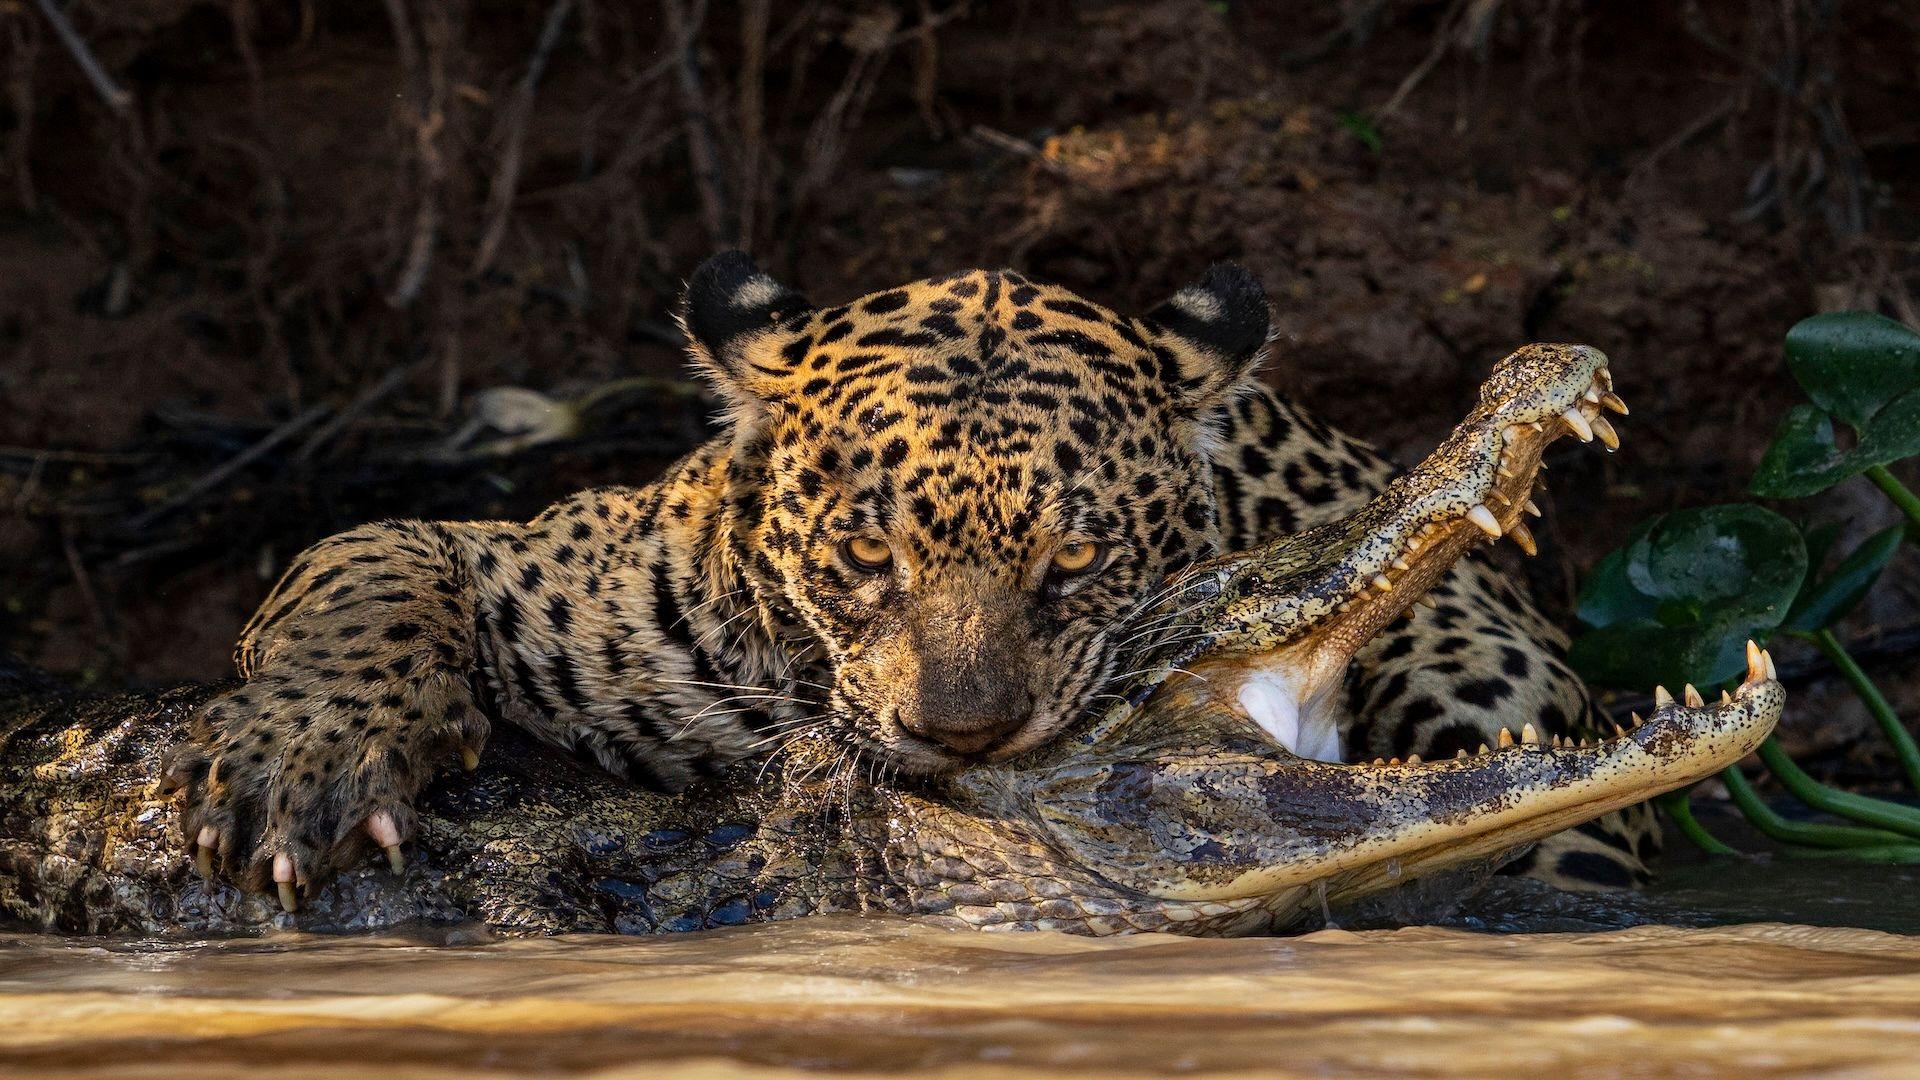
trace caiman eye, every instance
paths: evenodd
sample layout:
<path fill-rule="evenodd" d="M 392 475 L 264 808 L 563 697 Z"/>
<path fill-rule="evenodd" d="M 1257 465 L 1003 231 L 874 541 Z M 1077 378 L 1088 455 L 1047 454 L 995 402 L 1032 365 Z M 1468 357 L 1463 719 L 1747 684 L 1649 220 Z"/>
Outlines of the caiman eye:
<path fill-rule="evenodd" d="M 1071 576 L 1093 572 L 1104 564 L 1107 552 L 1106 545 L 1090 540 L 1077 540 L 1068 542 L 1057 549 L 1052 558 L 1052 569 L 1058 574 Z"/>
<path fill-rule="evenodd" d="M 845 541 L 841 546 L 842 556 L 854 567 L 865 572 L 879 572 L 885 570 L 893 562 L 893 554 L 890 545 L 882 537 L 862 536 Z"/>

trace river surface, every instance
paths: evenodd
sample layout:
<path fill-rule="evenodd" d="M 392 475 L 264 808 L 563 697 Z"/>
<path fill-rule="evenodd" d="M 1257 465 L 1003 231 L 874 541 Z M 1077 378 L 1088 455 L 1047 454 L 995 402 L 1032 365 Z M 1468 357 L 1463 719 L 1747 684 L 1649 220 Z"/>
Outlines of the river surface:
<path fill-rule="evenodd" d="M 1822 863 L 1698 862 L 1672 867 L 1652 893 L 1584 898 L 1505 880 L 1463 906 L 1372 914 L 1371 920 L 1420 918 L 1440 924 L 1396 929 L 1328 929 L 1290 938 L 1221 941 L 1150 935 L 1110 940 L 941 930 L 894 919 L 841 917 L 668 937 L 492 941 L 472 932 L 335 939 L 287 932 L 242 940 L 174 942 L 0 935 L 0 1077 L 460 1077 L 514 1075 L 633 1077 L 901 1073 L 944 1076 L 1105 1075 L 1488 1076 L 1920 1076 L 1920 936 L 1920 869 Z"/>

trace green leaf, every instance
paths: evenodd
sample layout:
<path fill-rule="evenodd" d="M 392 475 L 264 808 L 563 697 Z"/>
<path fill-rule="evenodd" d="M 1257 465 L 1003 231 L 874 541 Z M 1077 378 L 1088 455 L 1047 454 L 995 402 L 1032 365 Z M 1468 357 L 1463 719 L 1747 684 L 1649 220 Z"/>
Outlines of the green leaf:
<path fill-rule="evenodd" d="M 1576 616 L 1585 625 L 1598 628 L 1638 620 L 1654 620 L 1659 610 L 1660 600 L 1638 591 L 1626 575 L 1627 553 L 1646 536 L 1659 519 L 1653 519 L 1641 524 L 1622 547 L 1608 553 L 1593 568 L 1579 596 Z"/>
<path fill-rule="evenodd" d="M 1816 584 L 1810 582 L 1796 601 L 1782 629 L 1807 634 L 1827 628 L 1838 622 L 1860 602 L 1898 550 L 1905 533 L 1905 526 L 1894 526 L 1875 534 L 1846 556 L 1831 574 Z"/>
<path fill-rule="evenodd" d="M 1569 657 L 1582 674 L 1597 684 L 1643 689 L 1652 684 L 1710 684 L 1728 681 L 1744 670 L 1744 644 L 1750 638 L 1764 640 L 1781 624 L 1806 575 L 1806 551 L 1800 532 L 1785 519 L 1758 506 L 1735 504 L 1679 511 L 1649 521 L 1622 548 L 1603 559 L 1581 592 L 1578 614 L 1593 630 L 1575 641 Z"/>
<path fill-rule="evenodd" d="M 1815 405 L 1794 407 L 1784 419 L 1751 484 L 1755 494 L 1775 499 L 1810 495 L 1869 468 L 1920 453 L 1920 334 L 1890 319 L 1866 311 L 1821 314 L 1801 321 L 1786 335 L 1788 366 Z M 1856 435 L 1852 448 L 1842 448 L 1832 426 L 1835 417 L 1850 426 Z"/>
<path fill-rule="evenodd" d="M 1790 329 L 1785 340 L 1789 367 L 1814 404 L 1864 433 L 1875 416 L 1901 395 L 1920 388 L 1920 335 L 1899 323 L 1873 313 L 1856 311 L 1820 314 L 1803 320 Z"/>
<path fill-rule="evenodd" d="M 1802 526 L 1803 538 L 1807 554 L 1807 564 L 1810 571 L 1816 570 L 1825 564 L 1828 556 L 1839 537 L 1842 530 L 1841 522 L 1829 521 L 1809 526 Z"/>
<path fill-rule="evenodd" d="M 1345 112 L 1338 114 L 1337 119 L 1342 128 L 1352 135 L 1376 155 L 1383 149 L 1383 140 L 1377 127 L 1371 119 L 1362 114 L 1354 112 Z"/>
<path fill-rule="evenodd" d="M 1751 483 L 1752 492 L 1767 498 L 1795 498 L 1815 493 L 1877 465 L 1885 465 L 1920 452 L 1920 389 L 1894 398 L 1870 418 L 1852 450 L 1843 450 L 1837 445 L 1832 417 L 1811 405 L 1796 405 L 1783 420 Z"/>

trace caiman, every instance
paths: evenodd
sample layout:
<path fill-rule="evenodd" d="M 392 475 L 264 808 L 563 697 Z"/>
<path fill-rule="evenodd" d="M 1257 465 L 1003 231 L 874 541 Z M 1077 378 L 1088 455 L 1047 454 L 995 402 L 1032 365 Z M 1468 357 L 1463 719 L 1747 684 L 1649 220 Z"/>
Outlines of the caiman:
<path fill-rule="evenodd" d="M 1363 645 L 1421 598 L 1458 559 L 1519 523 L 1548 444 L 1580 423 L 1611 385 L 1602 354 L 1579 346 L 1528 346 L 1496 365 L 1471 413 L 1425 461 L 1348 517 L 1194 567 L 1169 585 L 1153 617 L 1197 629 L 1141 656 L 1107 708 L 1026 755 L 937 778 L 905 779 L 848 766 L 845 748 L 825 733 L 676 796 L 638 790 L 503 730 L 476 772 L 443 777 L 427 791 L 405 869 L 362 864 L 312 892 L 294 915 L 273 901 L 197 875 L 176 796 L 162 789 L 162 759 L 218 685 L 82 698 L 22 669 L 0 670 L 0 917 L 28 927 L 87 933 L 222 934 L 280 924 L 315 930 L 367 930 L 417 922 L 478 922 L 506 933 L 678 931 L 831 912 L 884 911 L 981 928 L 1047 928 L 1091 934 L 1157 930 L 1220 935 L 1283 930 L 1334 906 L 1452 867 L 1492 865 L 1541 838 L 1708 776 L 1747 755 L 1772 730 L 1785 702 L 1769 656 L 1750 644 L 1746 681 L 1716 703 L 1655 690 L 1656 709 L 1626 729 L 1542 739 L 1530 723 L 1450 760 L 1322 761 L 1296 755 L 1272 732 L 1299 731 Z"/>

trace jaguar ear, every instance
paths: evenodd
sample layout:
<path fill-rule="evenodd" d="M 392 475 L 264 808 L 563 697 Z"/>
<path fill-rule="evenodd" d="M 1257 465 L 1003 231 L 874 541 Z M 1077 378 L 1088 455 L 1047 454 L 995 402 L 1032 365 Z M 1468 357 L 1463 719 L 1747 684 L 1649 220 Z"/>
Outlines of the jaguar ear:
<path fill-rule="evenodd" d="M 1270 334 L 1270 309 L 1266 293 L 1257 278 L 1242 267 L 1225 262 L 1213 264 L 1199 280 L 1185 287 L 1150 312 L 1147 318 L 1170 335 L 1175 370 L 1168 374 L 1180 384 L 1175 388 L 1196 412 L 1216 404 L 1250 378 Z"/>
<path fill-rule="evenodd" d="M 687 283 L 678 318 L 691 347 L 695 365 L 738 412 L 764 399 L 772 384 L 786 374 L 791 362 L 780 353 L 783 335 L 777 333 L 786 323 L 813 310 L 806 299 L 762 271 L 746 253 L 734 249 L 712 256 L 697 269 Z"/>

